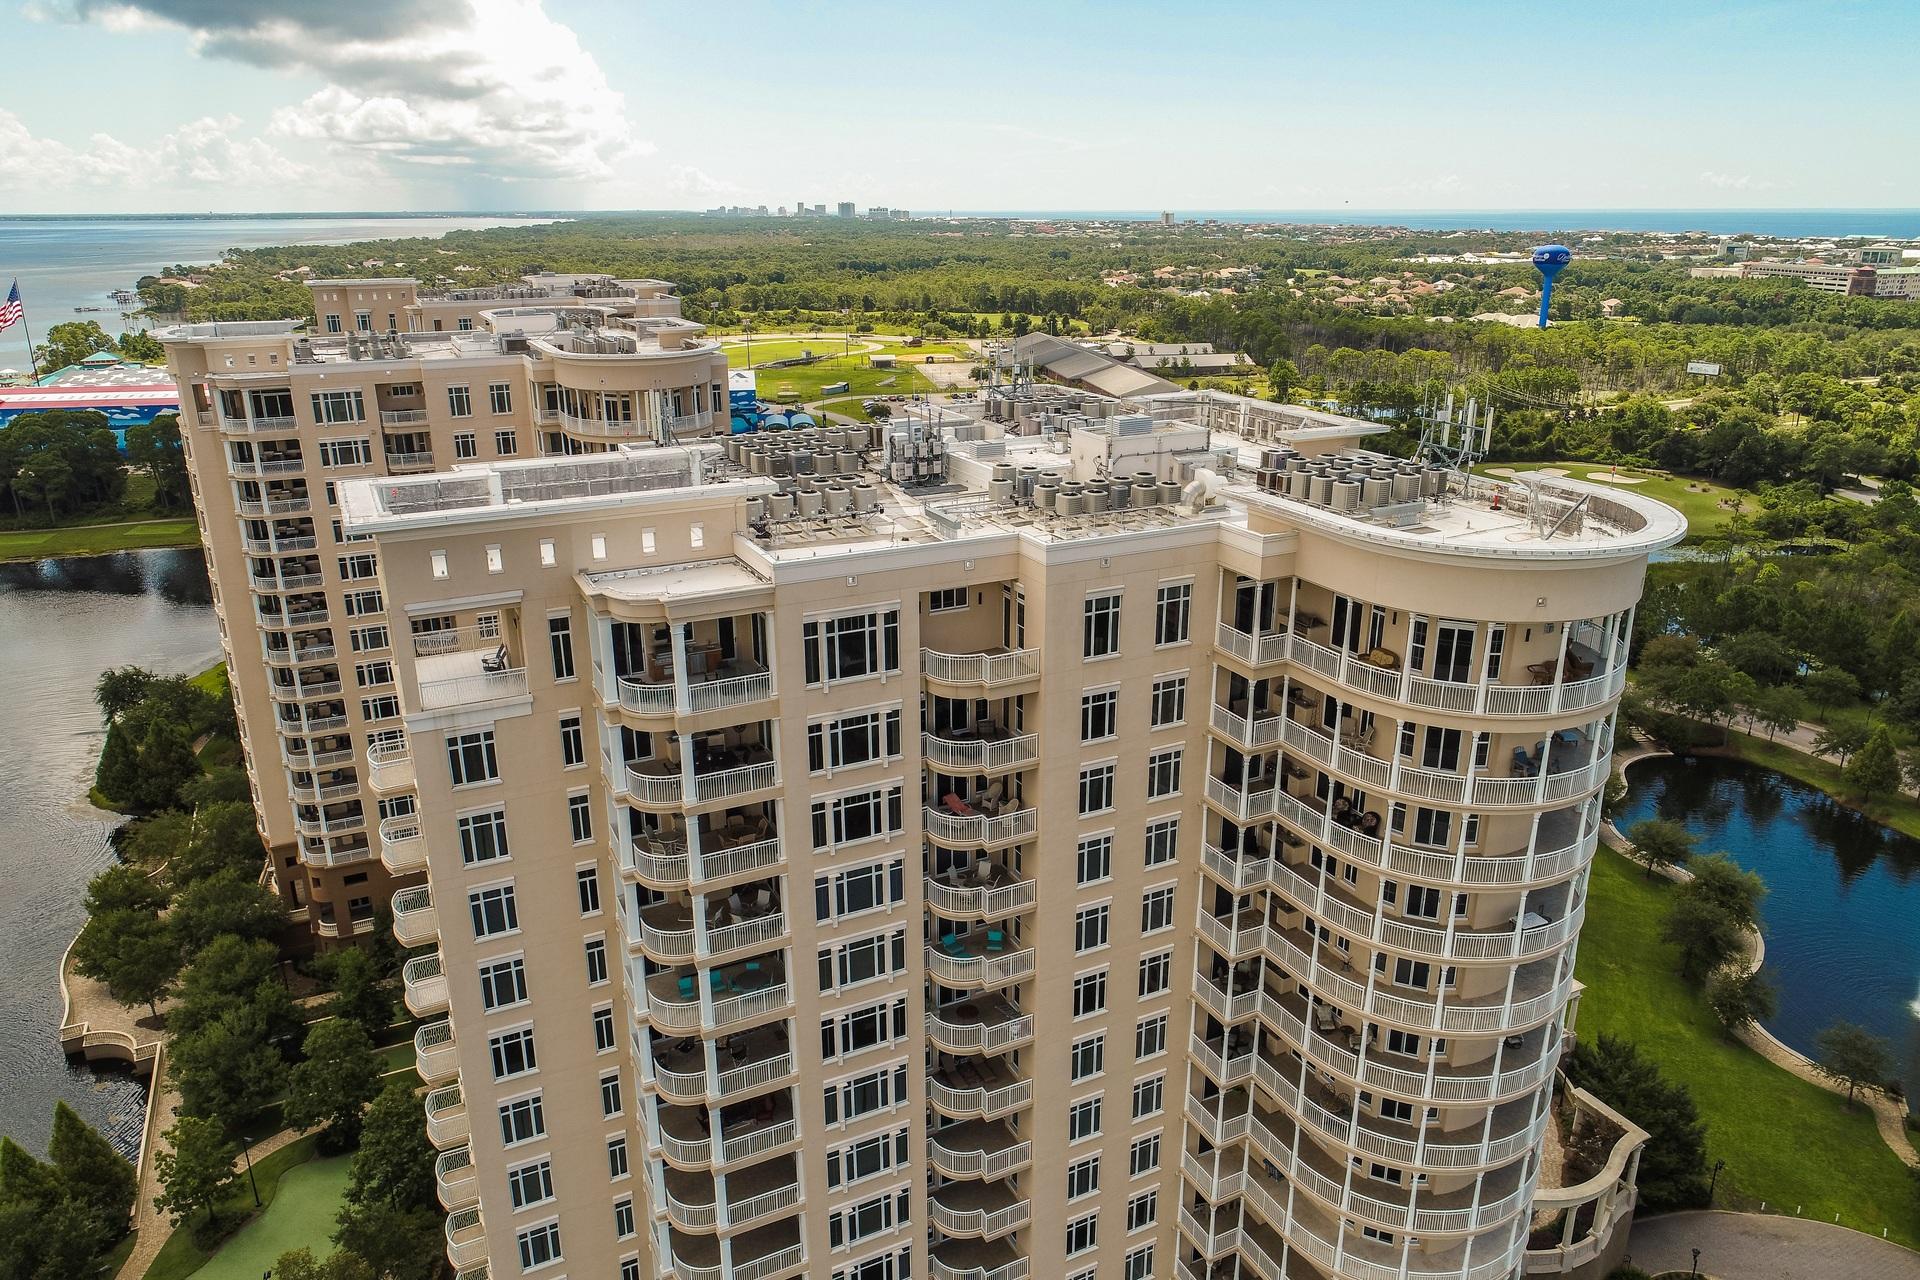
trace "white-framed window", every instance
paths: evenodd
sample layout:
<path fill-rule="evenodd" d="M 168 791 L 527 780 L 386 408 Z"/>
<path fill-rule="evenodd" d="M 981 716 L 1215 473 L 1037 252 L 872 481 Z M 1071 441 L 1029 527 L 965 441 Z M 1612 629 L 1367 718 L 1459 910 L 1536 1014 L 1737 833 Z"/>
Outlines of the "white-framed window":
<path fill-rule="evenodd" d="M 1150 868 L 1174 861 L 1177 855 L 1179 820 L 1177 815 L 1154 820 L 1148 824 L 1145 830 L 1144 865 Z"/>
<path fill-rule="evenodd" d="M 635 1235 L 635 1221 L 632 1197 L 624 1197 L 614 1203 L 614 1220 L 617 1239 L 627 1239 Z"/>
<path fill-rule="evenodd" d="M 509 958 L 485 962 L 480 965 L 479 974 L 484 1009 L 489 1012 L 525 1003 L 529 998 L 523 957 L 517 955 Z"/>
<path fill-rule="evenodd" d="M 1075 977 L 1073 985 L 1073 1017 L 1078 1018 L 1104 1012 L 1107 1000 L 1107 971 L 1102 969 Z"/>
<path fill-rule="evenodd" d="M 1101 1074 L 1104 1068 L 1104 1033 L 1088 1036 L 1076 1041 L 1071 1045 L 1070 1066 L 1070 1082 L 1076 1083 Z"/>
<path fill-rule="evenodd" d="M 1083 693 L 1081 704 L 1081 742 L 1086 743 L 1114 738 L 1119 733 L 1117 712 L 1118 690 L 1113 688 Z"/>
<path fill-rule="evenodd" d="M 478 457 L 477 433 L 470 431 L 461 431 L 453 434 L 454 454 L 456 460 L 470 460 Z"/>
<path fill-rule="evenodd" d="M 1178 725 L 1184 723 L 1188 677 L 1184 674 L 1158 676 L 1151 687 L 1150 702 L 1150 727 L 1157 729 Z"/>
<path fill-rule="evenodd" d="M 502 884 L 478 887 L 469 891 L 467 895 L 474 937 L 478 939 L 517 931 L 519 927 L 514 886 L 511 882 Z"/>
<path fill-rule="evenodd" d="M 879 1234 L 909 1220 L 909 1189 L 904 1187 L 830 1213 L 828 1219 L 830 1248 L 838 1250 Z"/>
<path fill-rule="evenodd" d="M 386 694 L 361 699 L 361 713 L 364 720 L 374 722 L 398 718 L 401 713 L 396 695 Z"/>
<path fill-rule="evenodd" d="M 618 1070 L 602 1074 L 599 1081 L 600 1098 L 603 1112 L 603 1118 L 610 1118 L 622 1114 L 623 1110 L 622 1084 Z"/>
<path fill-rule="evenodd" d="M 1131 1250 L 1125 1255 L 1121 1280 L 1152 1280 L 1155 1245 L 1149 1242 Z"/>
<path fill-rule="evenodd" d="M 1172 927 L 1174 920 L 1174 910 L 1176 886 L 1166 885 L 1145 892 L 1142 897 L 1141 930 L 1143 937 Z"/>
<path fill-rule="evenodd" d="M 605 938 L 597 937 L 586 941 L 584 945 L 584 954 L 588 984 L 592 986 L 600 985 L 609 981 L 609 974 Z"/>
<path fill-rule="evenodd" d="M 1079 775 L 1079 814 L 1083 817 L 1110 810 L 1115 806 L 1115 778 L 1116 766 L 1111 762 L 1087 766 L 1081 769 Z"/>
<path fill-rule="evenodd" d="M 844 919 L 902 903 L 905 895 L 904 859 L 895 858 L 816 877 L 814 891 L 817 922 Z"/>
<path fill-rule="evenodd" d="M 1148 759 L 1147 795 L 1149 799 L 1158 799 L 1176 795 L 1180 792 L 1183 748 L 1173 747 L 1154 752 Z"/>
<path fill-rule="evenodd" d="M 962 610 L 968 607 L 968 590 L 964 587 L 953 587 L 930 591 L 927 596 L 927 612 L 938 613 Z"/>
<path fill-rule="evenodd" d="M 1138 995 L 1140 999 L 1148 999 L 1169 989 L 1171 980 L 1172 952 L 1160 952 L 1140 958 L 1139 965 Z"/>
<path fill-rule="evenodd" d="M 563 760 L 563 768 L 570 769 L 586 765 L 581 713 L 573 712 L 560 716 L 559 727 Z"/>
<path fill-rule="evenodd" d="M 445 739 L 452 786 L 459 787 L 496 780 L 499 776 L 495 736 L 492 729 L 467 732 L 449 736 Z"/>
<path fill-rule="evenodd" d="M 1132 1197 L 1127 1203 L 1126 1226 L 1127 1232 L 1132 1233 L 1155 1225 L 1157 1218 L 1157 1189 L 1151 1189 Z"/>
<path fill-rule="evenodd" d="M 1192 582 L 1162 584 L 1158 589 L 1156 597 L 1155 639 L 1156 647 L 1184 643 L 1190 638 L 1190 623 L 1192 596 Z"/>
<path fill-rule="evenodd" d="M 580 912 L 583 917 L 598 914 L 601 908 L 600 886 L 597 866 L 587 865 L 576 868 L 576 885 Z"/>
<path fill-rule="evenodd" d="M 895 1169 L 909 1166 L 909 1129 L 904 1129 L 876 1135 L 827 1151 L 827 1186 L 833 1188 L 856 1184 Z"/>
<path fill-rule="evenodd" d="M 1067 1200 L 1073 1201 L 1098 1192 L 1100 1183 L 1100 1157 L 1095 1155 L 1074 1162 L 1069 1165 L 1067 1172 Z"/>
<path fill-rule="evenodd" d="M 1110 832 L 1083 838 L 1078 842 L 1076 862 L 1078 885 L 1085 886 L 1105 880 L 1111 876 L 1112 850 L 1113 839 Z"/>
<path fill-rule="evenodd" d="M 815 774 L 824 774 L 881 760 L 898 758 L 902 754 L 901 735 L 902 712 L 897 708 L 859 713 L 811 723 L 808 728 L 809 772 Z"/>
<path fill-rule="evenodd" d="M 374 459 L 370 437 L 323 439 L 317 443 L 317 454 L 322 468 L 335 468 L 370 465 Z"/>
<path fill-rule="evenodd" d="M 1159 1169 L 1161 1160 L 1161 1134 L 1157 1132 L 1137 1138 L 1130 1146 L 1129 1157 L 1130 1177 L 1138 1177 Z"/>
<path fill-rule="evenodd" d="M 821 1023 L 822 1058 L 846 1057 L 900 1041 L 906 1037 L 906 1001 L 903 997 L 823 1019 Z"/>
<path fill-rule="evenodd" d="M 551 1162 L 543 1158 L 534 1162 L 507 1169 L 507 1179 L 513 1208 L 519 1210 L 554 1199 Z"/>
<path fill-rule="evenodd" d="M 802 644 L 805 683 L 809 686 L 900 671 L 899 612 L 897 608 L 803 621 Z"/>
<path fill-rule="evenodd" d="M 1110 656 L 1119 653 L 1120 632 L 1121 594 L 1116 591 L 1087 596 L 1083 606 L 1083 658 L 1092 659 Z"/>
<path fill-rule="evenodd" d="M 512 391 L 511 384 L 507 382 L 491 382 L 488 387 L 490 412 L 497 415 L 512 413 Z"/>
<path fill-rule="evenodd" d="M 1110 924 L 1110 905 L 1104 903 L 1082 908 L 1077 911 L 1075 921 L 1075 953 L 1083 953 L 1104 947 L 1108 944 Z"/>
<path fill-rule="evenodd" d="M 506 858 L 510 856 L 504 810 L 494 809 L 481 812 L 458 815 L 455 820 L 462 853 L 463 865 L 472 865 Z"/>
<path fill-rule="evenodd" d="M 1098 1213 L 1094 1212 L 1075 1219 L 1068 1223 L 1066 1231 L 1066 1253 L 1069 1258 L 1088 1252 L 1097 1246 L 1097 1227 Z"/>
<path fill-rule="evenodd" d="M 537 1058 L 532 1027 L 523 1027 L 495 1034 L 488 1039 L 493 1078 L 498 1081 L 526 1074 L 537 1069 Z"/>
<path fill-rule="evenodd" d="M 1069 1142 L 1076 1142 L 1099 1136 L 1102 1131 L 1103 1098 L 1097 1094 L 1072 1103 L 1069 1108 L 1068 1125 Z"/>
<path fill-rule="evenodd" d="M 519 1231 L 516 1236 L 521 1270 L 529 1271 L 563 1260 L 559 1226 L 557 1220 Z"/>
<path fill-rule="evenodd" d="M 819 988 L 822 993 L 849 988 L 905 971 L 905 930 L 896 930 L 889 933 L 875 934 L 821 950 L 818 954 Z"/>
<path fill-rule="evenodd" d="M 572 842 L 577 845 L 590 842 L 593 836 L 592 808 L 590 795 L 585 791 L 567 796 L 567 805 Z"/>
<path fill-rule="evenodd" d="M 903 788 L 897 784 L 890 787 L 813 800 L 811 807 L 811 828 L 814 850 L 819 851 L 897 834 L 904 829 Z"/>
<path fill-rule="evenodd" d="M 1159 1113 L 1164 1110 L 1164 1074 L 1157 1074 L 1134 1084 L 1132 1094 L 1132 1119 L 1137 1121 Z"/>
<path fill-rule="evenodd" d="M 330 390 L 311 393 L 310 401 L 315 422 L 321 425 L 341 423 L 358 423 L 366 420 L 363 393 L 359 390 Z"/>
<path fill-rule="evenodd" d="M 908 1067 L 904 1061 L 883 1066 L 824 1086 L 824 1114 L 827 1125 L 839 1125 L 904 1105 L 908 1100 Z"/>
<path fill-rule="evenodd" d="M 614 1017 L 611 1007 L 603 1007 L 592 1010 L 591 1018 L 594 1035 L 596 1053 L 604 1053 L 613 1050 L 617 1043 L 617 1036 Z"/>
<path fill-rule="evenodd" d="M 473 409 L 470 388 L 465 385 L 452 385 L 447 388 L 449 411 L 451 417 L 472 417 Z"/>
<path fill-rule="evenodd" d="M 497 1107 L 502 1144 L 509 1147 L 545 1136 L 544 1112 L 542 1096 L 537 1093 L 499 1103 Z"/>
<path fill-rule="evenodd" d="M 1136 1040 L 1135 1057 L 1137 1061 L 1150 1058 L 1166 1051 L 1168 1040 L 1169 1014 L 1162 1012 L 1141 1019 L 1136 1025 Z"/>
<path fill-rule="evenodd" d="M 515 430 L 510 428 L 495 429 L 494 436 L 495 450 L 497 455 L 503 457 L 512 457 L 518 454 L 517 434 Z"/>
<path fill-rule="evenodd" d="M 560 613 L 548 616 L 548 637 L 554 680 L 558 682 L 570 680 L 576 677 L 570 614 Z"/>

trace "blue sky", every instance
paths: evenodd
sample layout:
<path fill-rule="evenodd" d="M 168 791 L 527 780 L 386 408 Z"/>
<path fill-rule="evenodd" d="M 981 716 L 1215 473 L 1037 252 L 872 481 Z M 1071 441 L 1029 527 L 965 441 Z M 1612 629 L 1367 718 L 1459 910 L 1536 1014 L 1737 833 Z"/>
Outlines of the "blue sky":
<path fill-rule="evenodd" d="M 1920 81 L 1899 71 L 1896 51 L 1917 47 L 1920 3 L 1499 3 L 1149 4 L 683 3 L 575 0 L 0 0 L 8 81 L 0 102 L 0 212 L 394 209 L 669 208 L 852 201 L 914 209 L 1367 209 L 1920 207 L 1920 169 L 1911 163 Z"/>

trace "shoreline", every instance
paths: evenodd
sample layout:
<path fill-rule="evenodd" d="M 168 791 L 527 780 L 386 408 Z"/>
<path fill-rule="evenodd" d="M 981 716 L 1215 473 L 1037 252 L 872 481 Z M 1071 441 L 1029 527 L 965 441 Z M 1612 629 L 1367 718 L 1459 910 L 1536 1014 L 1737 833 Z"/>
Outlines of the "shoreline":
<path fill-rule="evenodd" d="M 1823 1075 L 1810 1057 L 1789 1045 L 1758 1021 L 1732 1035 L 1767 1061 L 1802 1080 L 1836 1096 L 1845 1097 L 1847 1089 Z M 1882 1089 L 1855 1089 L 1855 1097 L 1873 1113 L 1880 1135 L 1892 1153 L 1910 1168 L 1920 1172 L 1920 1152 L 1907 1132 L 1908 1107 Z M 1685 758 L 1670 750 L 1641 743 L 1615 762 L 1624 781 L 1631 766 L 1650 759 Z M 1745 974 L 1755 973 L 1765 964 L 1766 946 L 1763 933 L 1748 929 L 1745 954 L 1739 962 Z M 1629 842 L 1610 817 L 1602 820 L 1601 839 L 1609 848 L 1643 867 Z M 1676 884 L 1685 883 L 1693 877 L 1684 867 L 1661 867 L 1654 873 Z"/>

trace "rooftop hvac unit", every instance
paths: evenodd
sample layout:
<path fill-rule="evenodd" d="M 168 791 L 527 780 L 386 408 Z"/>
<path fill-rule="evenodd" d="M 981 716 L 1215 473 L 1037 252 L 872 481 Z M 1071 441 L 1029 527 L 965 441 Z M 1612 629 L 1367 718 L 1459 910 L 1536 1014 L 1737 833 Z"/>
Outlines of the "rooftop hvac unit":
<path fill-rule="evenodd" d="M 1136 414 L 1117 415 L 1111 419 L 1112 434 L 1116 436 L 1134 436 L 1152 433 L 1154 424 L 1151 415 Z"/>
<path fill-rule="evenodd" d="M 1359 506 L 1362 488 L 1361 482 L 1355 480 L 1347 479 L 1336 482 L 1333 486 L 1331 505 L 1334 511 L 1345 513 L 1353 513 Z"/>

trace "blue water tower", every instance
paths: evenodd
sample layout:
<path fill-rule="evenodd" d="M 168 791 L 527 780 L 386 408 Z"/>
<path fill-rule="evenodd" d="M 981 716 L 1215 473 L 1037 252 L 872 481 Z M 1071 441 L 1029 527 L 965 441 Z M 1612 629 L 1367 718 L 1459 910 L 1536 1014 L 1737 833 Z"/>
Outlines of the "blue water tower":
<path fill-rule="evenodd" d="M 1542 299 L 1538 319 L 1538 328 L 1548 328 L 1549 307 L 1553 285 L 1558 275 L 1571 262 L 1572 252 L 1566 246 L 1554 244 L 1536 247 L 1532 253 L 1533 264 L 1543 277 Z"/>

